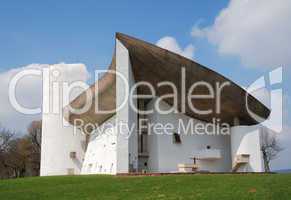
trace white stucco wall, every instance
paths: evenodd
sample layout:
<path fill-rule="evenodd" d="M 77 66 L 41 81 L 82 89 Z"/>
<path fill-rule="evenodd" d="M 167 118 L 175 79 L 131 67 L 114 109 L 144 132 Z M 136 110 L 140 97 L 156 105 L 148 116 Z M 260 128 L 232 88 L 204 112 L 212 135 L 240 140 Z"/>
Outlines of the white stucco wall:
<path fill-rule="evenodd" d="M 130 89 L 134 82 L 130 60 L 129 53 L 125 46 L 116 38 L 116 69 L 117 73 L 116 82 L 116 105 L 118 109 L 115 116 L 103 123 L 98 129 L 101 134 L 93 134 L 90 139 L 86 153 L 84 164 L 82 170 L 82 174 L 105 174 L 128 173 L 130 169 L 130 166 L 137 169 L 138 159 L 138 148 L 137 133 L 135 123 L 136 125 L 137 116 L 130 106 L 130 102 L 128 98 Z M 132 102 L 136 105 L 136 99 Z"/>
<path fill-rule="evenodd" d="M 129 54 L 129 53 L 125 46 L 116 38 L 116 71 L 120 73 L 124 78 L 122 80 L 121 76 L 117 75 L 116 86 L 116 100 L 117 108 L 125 102 L 125 104 L 118 110 L 116 115 L 117 123 L 127 124 L 127 127 L 125 126 L 120 130 L 117 136 L 117 173 L 129 173 L 129 166 L 131 163 L 133 167 L 137 168 L 138 152 L 137 143 L 137 136 L 136 125 L 137 115 L 132 109 L 130 105 L 129 97 L 129 93 L 126 93 L 126 89 L 127 87 L 129 92 L 134 82 Z M 133 101 L 136 106 L 136 100 L 133 100 Z"/>
<path fill-rule="evenodd" d="M 231 128 L 231 149 L 232 159 L 234 160 L 235 156 L 241 154 L 248 154 L 250 155 L 249 159 L 249 163 L 247 165 L 243 165 L 237 170 L 240 172 L 263 172 L 264 170 L 263 160 L 261 150 L 260 151 L 261 145 L 261 128 L 263 128 L 259 125 L 255 125 L 253 126 L 236 126 Z"/>
<path fill-rule="evenodd" d="M 182 144 L 173 144 L 173 135 L 167 135 L 166 133 L 160 134 L 151 134 L 149 137 L 149 170 L 155 172 L 173 172 L 178 170 L 177 167 L 178 164 L 184 164 L 193 163 L 193 160 L 189 159 L 194 155 L 196 151 L 205 150 L 207 145 L 211 145 L 211 149 L 219 149 L 221 152 L 222 158 L 218 160 L 205 161 L 199 160 L 197 162 L 199 169 L 197 170 L 205 170 L 213 172 L 229 172 L 231 169 L 230 137 L 229 135 L 194 135 L 189 131 L 185 134 L 182 130 L 178 130 L 179 124 L 179 119 L 186 123 L 190 120 L 194 120 L 193 123 L 205 123 L 198 120 L 192 119 L 186 115 L 173 113 L 163 115 L 156 112 L 148 116 L 150 123 L 160 123 L 164 125 L 167 123 L 172 123 L 176 129 L 175 132 L 180 133 Z M 148 104 L 148 109 L 152 108 L 154 104 L 155 100 Z M 170 106 L 163 102 L 159 105 L 163 108 Z"/>
<path fill-rule="evenodd" d="M 59 83 L 61 87 L 61 85 L 65 79 L 66 74 L 59 74 L 58 78 L 54 77 L 45 76 L 43 77 L 44 81 L 43 110 L 42 121 L 42 135 L 41 158 L 41 165 L 40 174 L 41 176 L 60 175 L 67 175 L 70 168 L 71 173 L 80 174 L 82 163 L 84 158 L 85 146 L 85 136 L 77 129 L 70 125 L 64 120 L 63 115 L 63 98 L 62 100 L 63 92 L 60 86 L 58 92 L 53 92 L 53 86 L 52 82 Z M 76 158 L 70 158 L 70 152 L 76 152 Z M 51 74 L 56 69 L 52 68 L 50 70 Z"/>
<path fill-rule="evenodd" d="M 64 127 L 62 123 L 63 118 L 61 116 L 52 114 L 50 115 L 43 115 L 42 122 L 42 139 L 41 162 L 40 176 L 63 175 L 68 175 L 68 169 L 74 169 L 74 174 L 80 174 L 81 169 L 84 156 L 85 148 L 85 138 L 79 130 L 75 135 L 73 126 Z M 70 152 L 76 152 L 76 159 L 70 159 Z"/>
<path fill-rule="evenodd" d="M 130 92 L 130 89 L 135 82 L 133 77 L 130 59 L 128 51 L 120 41 L 116 39 L 116 69 L 117 73 L 116 82 L 116 103 L 117 109 L 120 105 L 124 105 L 116 112 L 116 115 L 101 125 L 98 129 L 100 134 L 93 134 L 90 139 L 86 153 L 85 160 L 82 169 L 82 174 L 106 174 L 127 173 L 130 171 L 130 167 L 136 169 L 138 165 L 138 140 L 136 126 L 137 115 L 130 106 L 130 102 L 128 98 L 129 95 L 126 91 L 126 87 Z M 136 100 L 133 100 L 133 104 L 136 105 Z"/>
<path fill-rule="evenodd" d="M 94 132 L 91 136 L 88 145 L 83 165 L 81 174 L 116 174 L 116 163 L 117 157 L 116 159 L 117 151 L 116 153 L 117 133 L 116 120 L 116 116 L 114 116 L 108 120 L 99 127 Z"/>

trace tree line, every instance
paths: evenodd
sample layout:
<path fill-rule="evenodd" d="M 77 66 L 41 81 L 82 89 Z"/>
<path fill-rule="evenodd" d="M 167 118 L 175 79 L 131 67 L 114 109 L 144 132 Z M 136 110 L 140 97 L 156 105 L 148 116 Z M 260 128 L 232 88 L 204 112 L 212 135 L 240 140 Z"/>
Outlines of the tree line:
<path fill-rule="evenodd" d="M 25 135 L 19 135 L 14 131 L 7 129 L 0 125 L 0 179 L 13 178 L 23 177 L 28 176 L 39 176 L 40 170 L 40 165 L 41 143 L 41 135 L 42 121 L 32 121 L 28 127 Z"/>

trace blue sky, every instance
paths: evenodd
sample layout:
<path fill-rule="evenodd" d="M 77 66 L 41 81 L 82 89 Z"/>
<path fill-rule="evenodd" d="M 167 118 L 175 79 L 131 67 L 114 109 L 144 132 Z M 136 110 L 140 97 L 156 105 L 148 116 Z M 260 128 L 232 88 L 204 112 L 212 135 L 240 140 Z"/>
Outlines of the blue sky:
<path fill-rule="evenodd" d="M 240 68 L 240 61 L 234 57 L 222 57 L 218 55 L 214 48 L 205 42 L 190 36 L 191 27 L 200 20 L 203 25 L 208 25 L 212 23 L 220 11 L 228 5 L 228 0 L 213 1 L 209 0 L 197 1 L 183 1 L 183 3 L 176 1 L 170 2 L 149 0 L 140 2 L 127 0 L 123 1 L 48 1 L 44 2 L 36 1 L 12 1 L 1 2 L 0 13 L 0 40 L 1 44 L 0 49 L 0 71 L 33 63 L 48 63 L 50 64 L 62 62 L 71 63 L 82 62 L 92 71 L 97 67 L 106 68 L 109 63 L 113 50 L 115 32 L 122 32 L 145 40 L 154 43 L 161 38 L 168 35 L 177 39 L 182 46 L 192 42 L 197 50 L 195 60 L 218 71 L 223 74 L 242 84 L 247 84 L 248 80 L 240 78 L 241 73 L 248 73 L 248 69 Z M 248 75 L 250 79 L 255 78 L 258 74 L 253 72 Z"/>
<path fill-rule="evenodd" d="M 281 0 L 282 7 L 278 6 L 275 0 L 270 0 L 267 4 L 260 0 L 250 2 L 246 0 L 236 1 L 222 0 L 218 1 L 208 0 L 193 1 L 189 0 L 182 1 L 156 1 L 152 0 L 142 1 L 125 0 L 121 1 L 92 1 L 88 0 L 80 1 L 57 0 L 45 1 L 18 1 L 12 0 L 1 2 L 0 11 L 0 74 L 10 70 L 34 63 L 47 64 L 53 64 L 62 62 L 69 63 L 84 63 L 91 73 L 96 69 L 107 68 L 113 52 L 115 32 L 122 32 L 153 43 L 167 36 L 173 37 L 181 48 L 190 44 L 194 46 L 194 60 L 211 68 L 243 86 L 247 86 L 265 73 L 276 67 L 283 66 L 284 73 L 283 80 L 283 86 L 285 99 L 284 104 L 284 110 L 290 112 L 290 97 L 291 95 L 290 80 L 291 48 L 285 45 L 291 42 L 285 34 L 291 34 L 291 24 L 285 23 L 285 19 L 289 22 L 290 17 L 287 13 L 291 13 L 290 0 Z M 290 118 L 287 114 L 284 120 L 284 126 L 289 127 Z M 267 17 L 255 15 L 255 13 L 264 13 L 267 9 Z M 193 34 L 193 26 L 202 34 Z M 241 7 L 242 15 L 233 14 Z M 227 16 L 221 16 L 222 9 L 226 9 Z M 277 36 L 274 30 L 283 32 Z M 256 22 L 253 27 L 248 27 L 252 22 Z M 272 66 L 264 68 L 263 64 Z M 248 15 L 255 19 L 247 19 Z"/>
<path fill-rule="evenodd" d="M 1 58 L 0 63 L 1 69 L 5 69 L 33 63 L 81 62 L 85 63 L 88 67 L 92 68 L 97 65 L 108 65 L 113 49 L 115 32 L 123 32 L 154 43 L 163 36 L 170 35 L 178 39 L 182 45 L 194 41 L 190 36 L 191 27 L 197 20 L 202 19 L 207 24 L 212 22 L 215 16 L 221 9 L 227 5 L 227 1 L 218 1 L 214 5 L 212 0 L 198 2 L 194 4 L 193 1 L 185 1 L 181 3 L 177 1 L 170 2 L 160 1 L 81 1 L 49 1 L 45 2 L 35 1 L 7 1 L 1 3 L 0 12 L 0 26 L 1 24 L 0 40 L 1 44 L 0 49 Z M 205 60 L 202 54 L 201 59 Z"/>

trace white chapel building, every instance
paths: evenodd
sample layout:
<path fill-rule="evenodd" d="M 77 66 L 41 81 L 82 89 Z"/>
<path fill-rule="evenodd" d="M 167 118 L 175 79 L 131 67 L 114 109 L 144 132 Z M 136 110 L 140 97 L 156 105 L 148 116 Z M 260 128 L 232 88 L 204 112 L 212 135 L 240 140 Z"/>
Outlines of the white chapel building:
<path fill-rule="evenodd" d="M 94 84 L 84 91 L 66 106 L 62 107 L 60 113 L 49 112 L 43 113 L 42 124 L 41 176 L 91 174 L 113 174 L 111 175 L 135 173 L 234 172 L 264 172 L 264 164 L 261 149 L 261 143 L 262 121 L 257 122 L 249 112 L 250 110 L 262 119 L 267 119 L 270 113 L 269 109 L 241 87 L 219 74 L 189 59 L 141 40 L 117 32 L 112 61 L 108 71 Z M 54 105 L 51 101 L 52 97 L 44 95 L 43 100 L 43 106 Z M 73 112 L 84 107 L 85 112 Z M 176 94 L 177 100 L 172 99 L 171 94 Z M 209 91 L 209 86 L 214 88 L 213 93 Z M 188 98 L 189 91 L 194 98 Z M 136 112 L 135 107 L 142 112 Z M 203 83 L 199 86 L 195 83 Z M 91 104 L 87 104 L 90 99 Z"/>

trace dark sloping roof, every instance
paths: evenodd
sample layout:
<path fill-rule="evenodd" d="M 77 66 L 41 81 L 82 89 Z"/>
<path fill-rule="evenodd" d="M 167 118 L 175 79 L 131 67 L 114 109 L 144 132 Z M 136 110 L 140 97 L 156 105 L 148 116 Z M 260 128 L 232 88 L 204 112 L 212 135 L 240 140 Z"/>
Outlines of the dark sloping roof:
<path fill-rule="evenodd" d="M 269 116 L 270 110 L 250 94 L 247 103 L 245 98 L 248 93 L 243 89 L 228 79 L 221 75 L 193 61 L 169 51 L 135 38 L 117 32 L 116 37 L 129 51 L 134 77 L 136 81 L 145 81 L 149 82 L 155 87 L 158 97 L 173 92 L 170 87 L 158 87 L 158 83 L 162 81 L 169 81 L 176 85 L 178 89 L 182 87 L 181 72 L 181 67 L 185 67 L 186 73 L 185 85 L 187 92 L 192 84 L 196 82 L 203 81 L 208 83 L 214 88 L 216 88 L 216 83 L 222 84 L 228 81 L 230 85 L 223 88 L 221 95 L 221 110 L 220 114 L 215 114 L 201 115 L 194 112 L 190 109 L 186 98 L 186 113 L 188 116 L 208 122 L 212 122 L 213 118 L 219 118 L 221 122 L 225 122 L 232 125 L 235 117 L 239 118 L 241 125 L 251 125 L 259 123 L 248 114 L 246 107 L 246 102 L 254 113 L 265 119 Z M 99 102 L 101 108 L 108 110 L 114 108 L 116 96 L 115 76 L 107 73 L 102 79 L 98 81 L 99 85 L 97 92 L 101 94 Z M 72 124 L 73 119 L 80 118 L 85 119 L 86 122 L 92 122 L 100 124 L 113 115 L 114 113 L 104 116 L 94 112 L 94 106 L 90 111 L 79 116 L 71 114 L 68 119 Z M 193 99 L 191 102 L 194 107 L 200 110 L 215 109 L 216 103 L 214 100 L 206 99 Z M 85 101 L 84 94 L 82 94 L 71 103 L 72 107 L 82 107 Z M 192 94 L 209 94 L 209 90 L 205 87 L 198 87 Z M 181 99 L 181 89 L 179 92 L 178 110 L 180 110 L 182 102 Z M 140 87 L 138 93 L 148 93 L 147 88 Z M 110 68 L 115 70 L 115 57 L 114 55 Z M 169 105 L 173 105 L 173 99 L 164 99 Z M 95 88 L 94 84 L 90 89 Z"/>

